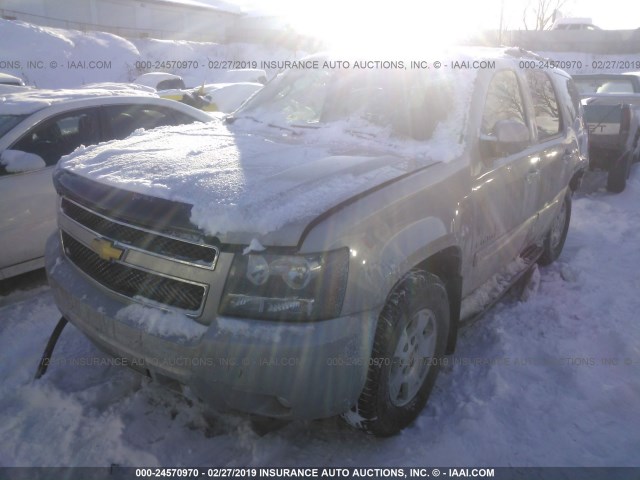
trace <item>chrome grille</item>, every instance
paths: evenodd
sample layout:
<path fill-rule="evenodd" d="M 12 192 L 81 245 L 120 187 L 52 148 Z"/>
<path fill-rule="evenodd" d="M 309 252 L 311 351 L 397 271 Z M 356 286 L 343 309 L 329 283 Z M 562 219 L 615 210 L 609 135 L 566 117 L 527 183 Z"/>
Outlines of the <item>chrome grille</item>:
<path fill-rule="evenodd" d="M 63 197 L 61 204 L 62 211 L 66 216 L 94 232 L 128 246 L 148 252 L 152 254 L 206 268 L 214 268 L 218 251 L 214 246 L 202 245 L 163 235 L 124 224 L 95 213 Z"/>
<path fill-rule="evenodd" d="M 61 235 L 65 254 L 80 270 L 96 281 L 112 291 L 130 298 L 138 296 L 161 304 L 195 313 L 200 311 L 206 295 L 206 286 L 193 284 L 155 274 L 115 262 L 106 261 L 102 259 L 92 250 L 63 231 Z"/>

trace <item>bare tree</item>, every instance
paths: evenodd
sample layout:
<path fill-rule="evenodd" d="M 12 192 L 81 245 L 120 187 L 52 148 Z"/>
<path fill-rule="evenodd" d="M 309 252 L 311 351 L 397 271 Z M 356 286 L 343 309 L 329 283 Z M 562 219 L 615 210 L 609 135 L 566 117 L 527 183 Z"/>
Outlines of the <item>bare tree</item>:
<path fill-rule="evenodd" d="M 555 19 L 555 16 L 558 10 L 566 4 L 568 0 L 529 0 L 529 1 L 523 11 L 522 20 L 525 30 L 545 30 L 550 29 Z"/>

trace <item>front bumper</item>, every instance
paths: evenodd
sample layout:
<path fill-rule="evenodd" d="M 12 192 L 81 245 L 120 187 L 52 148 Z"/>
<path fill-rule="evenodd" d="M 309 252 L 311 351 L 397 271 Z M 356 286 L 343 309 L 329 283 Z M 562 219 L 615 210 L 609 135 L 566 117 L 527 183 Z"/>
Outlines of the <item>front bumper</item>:
<path fill-rule="evenodd" d="M 53 235 L 47 244 L 46 269 L 55 300 L 62 314 L 102 350 L 119 359 L 122 363 L 162 381 L 173 381 L 188 387 L 202 400 L 220 411 L 232 410 L 284 419 L 311 419 L 332 416 L 346 411 L 356 402 L 364 385 L 376 326 L 376 315 L 372 312 L 312 323 L 292 324 L 217 316 L 208 327 L 200 325 L 202 334 L 186 336 L 174 333 L 164 334 L 152 333 L 145 327 L 117 313 L 131 304 L 111 294 L 76 269 L 62 253 L 58 235 Z M 186 316 L 180 321 L 195 322 Z"/>

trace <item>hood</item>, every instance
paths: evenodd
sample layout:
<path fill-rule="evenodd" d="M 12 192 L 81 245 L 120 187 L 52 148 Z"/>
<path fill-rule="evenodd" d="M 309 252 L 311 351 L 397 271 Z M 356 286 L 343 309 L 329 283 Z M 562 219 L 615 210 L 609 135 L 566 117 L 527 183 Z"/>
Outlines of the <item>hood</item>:
<path fill-rule="evenodd" d="M 99 184 L 141 196 L 161 199 L 185 206 L 192 226 L 225 244 L 247 244 L 255 238 L 265 245 L 282 246 L 296 246 L 303 231 L 312 220 L 336 205 L 392 179 L 407 173 L 417 165 L 400 157 L 367 149 L 362 141 L 326 146 L 326 141 L 313 143 L 314 130 L 297 137 L 274 128 L 274 136 L 263 136 L 219 123 L 208 123 L 156 129 L 148 132 L 139 131 L 124 140 L 80 149 L 60 162 L 57 175 L 71 173 Z M 154 219 L 148 219 L 148 224 L 153 224 Z"/>

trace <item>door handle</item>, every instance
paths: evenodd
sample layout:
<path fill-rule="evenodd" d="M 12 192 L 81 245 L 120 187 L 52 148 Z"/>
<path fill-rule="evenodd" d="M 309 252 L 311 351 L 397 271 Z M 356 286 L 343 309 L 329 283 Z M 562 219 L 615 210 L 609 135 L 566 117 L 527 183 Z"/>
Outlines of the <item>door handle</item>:
<path fill-rule="evenodd" d="M 562 157 L 562 160 L 566 163 L 568 163 L 573 160 L 574 156 L 578 153 L 577 149 L 572 150 L 566 149 Z"/>

